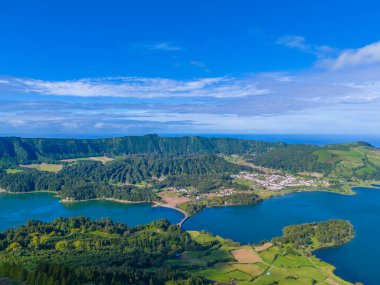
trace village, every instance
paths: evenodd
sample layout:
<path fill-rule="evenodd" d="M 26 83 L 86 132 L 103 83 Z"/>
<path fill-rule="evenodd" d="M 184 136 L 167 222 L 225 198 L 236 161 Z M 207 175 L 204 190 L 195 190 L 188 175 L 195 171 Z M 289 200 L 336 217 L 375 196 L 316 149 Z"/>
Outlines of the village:
<path fill-rule="evenodd" d="M 236 183 L 240 183 L 249 184 L 251 191 L 261 191 L 276 192 L 287 189 L 294 188 L 328 187 L 330 183 L 318 177 L 308 174 L 308 178 L 297 177 L 289 174 L 281 174 L 270 169 L 265 169 L 265 173 L 242 172 L 235 175 L 231 175 L 231 178 L 235 180 Z M 201 201 L 216 197 L 224 197 L 242 192 L 237 190 L 233 187 L 216 189 L 215 191 L 208 193 L 199 193 L 195 188 L 181 188 L 173 186 L 174 187 L 168 187 L 163 191 L 159 195 L 164 203 L 169 206 L 177 208 L 181 204 L 193 201 Z"/>
<path fill-rule="evenodd" d="M 183 188 L 178 189 L 177 187 L 169 187 L 167 188 L 166 189 L 166 193 L 176 193 L 183 197 L 185 197 L 189 198 L 194 196 L 195 194 L 195 200 L 200 200 L 204 197 L 209 197 L 214 196 L 221 197 L 228 196 L 236 192 L 234 188 L 224 188 L 219 190 L 215 193 L 199 194 L 193 189 L 189 189 Z"/>
<path fill-rule="evenodd" d="M 253 182 L 253 187 L 257 186 L 262 187 L 269 191 L 278 191 L 282 190 L 286 188 L 297 187 L 309 187 L 324 186 L 328 186 L 328 182 L 326 181 L 312 179 L 310 180 L 301 179 L 288 174 L 283 175 L 271 173 L 263 173 L 265 174 L 243 172 L 237 175 L 233 175 L 234 178 L 247 180 Z"/>

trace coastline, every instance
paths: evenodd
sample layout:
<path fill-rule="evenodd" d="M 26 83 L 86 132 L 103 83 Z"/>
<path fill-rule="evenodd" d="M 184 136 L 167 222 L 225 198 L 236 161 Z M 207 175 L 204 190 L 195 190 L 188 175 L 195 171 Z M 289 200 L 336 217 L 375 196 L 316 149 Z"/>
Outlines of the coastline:
<path fill-rule="evenodd" d="M 165 204 L 159 202 L 153 201 L 134 201 L 124 200 L 113 198 L 98 198 L 79 200 L 75 200 L 64 198 L 66 199 L 60 199 L 60 202 L 64 204 L 77 203 L 92 201 L 109 201 L 117 203 L 128 204 L 151 204 L 152 207 L 162 207 L 167 208 L 178 211 L 179 212 L 184 215 L 184 216 L 178 224 L 181 228 L 183 224 L 190 216 L 186 212 L 181 209 Z M 59 198 L 58 195 L 57 198 Z"/>
<path fill-rule="evenodd" d="M 117 203 L 128 204 L 148 204 L 153 202 L 147 201 L 134 201 L 124 200 L 113 198 L 95 198 L 89 199 L 77 200 L 65 198 L 59 200 L 60 202 L 65 204 L 74 203 L 78 203 L 92 201 L 109 201 Z M 57 198 L 60 198 L 58 195 Z"/>
<path fill-rule="evenodd" d="M 58 194 L 59 193 L 55 191 L 41 190 L 36 191 L 22 192 L 12 192 L 5 189 L 0 189 L 0 194 L 9 194 L 13 195 L 30 194 L 46 193 L 53 194 Z M 57 195 L 56 195 L 56 197 L 60 197 Z"/>
<path fill-rule="evenodd" d="M 363 185 L 359 185 L 357 186 L 350 186 L 350 192 L 342 192 L 331 190 L 329 190 L 325 188 L 312 188 L 306 189 L 308 188 L 298 189 L 284 190 L 269 192 L 258 192 L 257 194 L 264 200 L 265 200 L 276 197 L 283 196 L 295 193 L 301 193 L 316 192 L 320 192 L 336 194 L 348 196 L 352 196 L 356 195 L 356 192 L 352 189 L 359 187 L 368 187 Z"/>

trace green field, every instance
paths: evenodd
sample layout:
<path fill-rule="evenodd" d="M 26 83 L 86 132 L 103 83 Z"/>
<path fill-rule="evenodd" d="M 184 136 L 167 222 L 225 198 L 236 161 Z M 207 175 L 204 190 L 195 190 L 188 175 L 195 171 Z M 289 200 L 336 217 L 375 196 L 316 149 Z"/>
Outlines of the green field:
<path fill-rule="evenodd" d="M 13 174 L 18 173 L 23 171 L 22 169 L 14 168 L 8 168 L 10 169 L 5 169 L 6 173 L 9 174 Z"/>
<path fill-rule="evenodd" d="M 333 274 L 334 267 L 298 250 L 290 249 L 288 245 L 276 245 L 258 254 L 262 260 L 255 263 L 240 263 L 231 256 L 230 251 L 242 248 L 248 248 L 254 252 L 254 247 L 237 245 L 233 246 L 226 239 L 203 232 L 189 231 L 190 237 L 199 243 L 205 245 L 213 243 L 219 244 L 206 251 L 198 251 L 184 252 L 178 260 L 169 260 L 166 264 L 179 266 L 184 269 L 188 267 L 190 273 L 214 282 L 229 284 L 235 283 L 241 285 L 255 284 L 264 285 L 278 284 L 289 285 L 311 285 L 315 284 L 324 285 L 331 285 L 330 280 L 334 280 L 335 284 L 347 285 L 352 283 L 345 282 Z"/>
<path fill-rule="evenodd" d="M 20 165 L 20 167 L 27 168 L 35 169 L 40 171 L 55 172 L 60 172 L 58 171 L 62 170 L 63 166 L 62 164 L 54 164 L 43 163 L 39 164 L 34 164 Z"/>

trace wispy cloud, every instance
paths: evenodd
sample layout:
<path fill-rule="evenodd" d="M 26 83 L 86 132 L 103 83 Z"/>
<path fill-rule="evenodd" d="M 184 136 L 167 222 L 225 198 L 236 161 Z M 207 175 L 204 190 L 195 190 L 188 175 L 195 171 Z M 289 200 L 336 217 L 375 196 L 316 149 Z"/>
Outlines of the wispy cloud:
<path fill-rule="evenodd" d="M 283 45 L 287 47 L 296 49 L 303 52 L 315 55 L 318 57 L 322 58 L 333 55 L 337 52 L 337 50 L 327 45 L 319 45 L 309 44 L 303 36 L 292 36 L 286 35 L 288 36 L 283 36 L 277 39 L 276 43 L 280 45 Z"/>
<path fill-rule="evenodd" d="M 168 42 L 162 42 L 151 45 L 148 46 L 146 46 L 152 50 L 167 51 L 178 51 L 182 49 L 181 47 L 172 43 Z"/>
<path fill-rule="evenodd" d="M 194 66 L 202 67 L 206 67 L 206 65 L 202 62 L 196 60 L 192 60 L 191 62 L 190 60 L 190 64 Z"/>
<path fill-rule="evenodd" d="M 177 53 L 185 49 L 184 48 L 184 47 L 174 42 L 168 41 L 162 41 L 160 42 L 137 42 L 131 43 L 129 44 L 129 48 L 138 53 L 147 54 L 167 53 L 168 54 Z"/>
<path fill-rule="evenodd" d="M 211 73 L 210 69 L 206 66 L 206 64 L 200 61 L 196 60 L 191 60 L 190 63 L 190 65 L 201 68 L 206 73 Z"/>
<path fill-rule="evenodd" d="M 380 127 L 380 117 L 378 113 L 380 106 L 380 62 L 376 58 L 377 43 L 355 50 L 342 52 L 335 57 L 331 56 L 329 68 L 318 68 L 314 66 L 306 70 L 295 72 L 276 72 L 251 74 L 244 77 L 208 77 L 189 80 L 179 80 L 159 78 L 125 77 L 95 78 L 63 81 L 53 81 L 8 77 L 0 78 L 0 132 L 7 133 L 11 130 L 20 134 L 27 133 L 56 132 L 86 134 L 169 133 L 209 133 L 213 132 L 236 133 L 267 132 L 294 133 L 370 133 L 378 131 Z M 300 49 L 311 49 L 307 45 L 303 48 L 301 40 Z M 339 68 L 332 67 L 339 62 Z"/>
<path fill-rule="evenodd" d="M 30 79 L 13 78 L 8 86 L 2 87 L 13 88 L 15 92 L 35 93 L 45 95 L 87 97 L 109 97 L 132 98 L 157 98 L 180 97 L 212 97 L 216 98 L 233 97 L 240 97 L 265 94 L 269 91 L 258 87 L 255 83 L 228 77 L 203 78 L 185 81 L 169 79 L 157 78 L 123 77 L 114 77 L 110 78 L 105 78 L 85 79 L 65 81 L 49 81 Z"/>

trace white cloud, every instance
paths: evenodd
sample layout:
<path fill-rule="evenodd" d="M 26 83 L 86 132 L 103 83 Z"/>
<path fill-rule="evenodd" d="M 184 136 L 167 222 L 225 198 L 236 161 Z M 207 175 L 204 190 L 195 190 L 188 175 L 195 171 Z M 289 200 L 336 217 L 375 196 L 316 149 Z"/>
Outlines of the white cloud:
<path fill-rule="evenodd" d="M 276 43 L 281 45 L 285 45 L 285 46 L 298 49 L 304 51 L 309 51 L 311 48 L 311 46 L 307 44 L 305 38 L 301 36 L 283 36 L 278 39 Z"/>
<path fill-rule="evenodd" d="M 100 122 L 96 123 L 94 127 L 97 129 L 101 129 L 104 128 L 105 124 Z"/>
<path fill-rule="evenodd" d="M 203 67 L 207 66 L 202 62 L 196 60 L 192 60 L 191 62 L 190 60 L 190 64 L 194 66 Z"/>
<path fill-rule="evenodd" d="M 279 38 L 276 42 L 277 44 L 282 45 L 283 45 L 290 48 L 294 48 L 303 52 L 306 53 L 314 54 L 315 55 L 319 58 L 324 58 L 331 55 L 336 53 L 338 51 L 337 50 L 327 45 L 314 45 L 307 43 L 306 39 L 302 36 L 292 36 L 286 35 L 288 36 L 283 36 Z"/>
<path fill-rule="evenodd" d="M 155 78 L 123 77 L 109 78 L 85 79 L 65 81 L 48 81 L 32 79 L 26 79 L 14 78 L 10 85 L 14 90 L 29 93 L 35 93 L 43 95 L 86 97 L 108 97 L 131 98 L 150 98 L 187 97 L 206 97 L 221 98 L 240 97 L 265 94 L 269 92 L 267 89 L 258 88 L 255 82 L 226 77 L 203 78 L 184 81 L 171 79 Z"/>
<path fill-rule="evenodd" d="M 168 42 L 162 42 L 149 46 L 149 49 L 153 50 L 168 51 L 178 51 L 182 49 L 182 48 L 178 46 Z"/>
<path fill-rule="evenodd" d="M 330 65 L 333 70 L 336 70 L 348 67 L 356 66 L 369 65 L 373 64 L 380 63 L 380 40 L 379 42 L 373 43 L 357 49 L 353 49 L 344 51 L 335 59 L 324 62 Z"/>
<path fill-rule="evenodd" d="M 253 74 L 241 78 L 225 77 L 208 77 L 189 80 L 178 80 L 162 78 L 124 77 L 95 78 L 61 81 L 51 81 L 5 77 L 0 79 L 0 131 L 38 132 L 42 130 L 99 134 L 107 133 L 112 134 L 123 132 L 146 133 L 158 132 L 175 133 L 250 133 L 254 132 L 279 133 L 336 133 L 357 134 L 375 133 L 380 127 L 380 117 L 378 113 L 380 106 L 380 65 L 372 64 L 377 62 L 376 52 L 379 44 L 373 44 L 360 49 L 342 52 L 339 56 L 329 58 L 330 64 L 328 69 L 313 68 L 296 72 L 276 72 Z M 302 38 L 287 41 L 293 47 L 314 52 L 317 48 L 309 45 Z M 338 67 L 331 71 L 335 63 Z M 19 97 L 16 101 L 14 93 Z"/>

